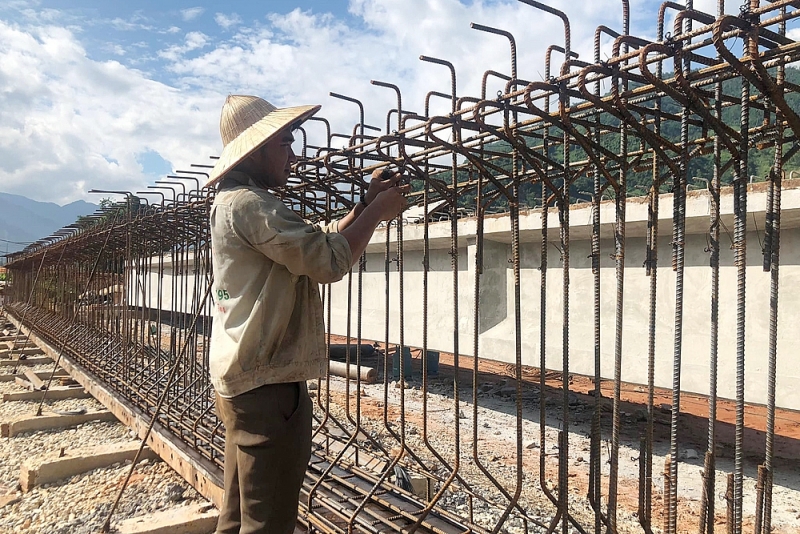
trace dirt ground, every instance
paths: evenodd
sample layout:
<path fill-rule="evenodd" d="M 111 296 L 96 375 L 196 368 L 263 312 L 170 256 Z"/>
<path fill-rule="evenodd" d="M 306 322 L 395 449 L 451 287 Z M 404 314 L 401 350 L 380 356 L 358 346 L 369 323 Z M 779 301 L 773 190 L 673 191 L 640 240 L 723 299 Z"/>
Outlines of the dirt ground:
<path fill-rule="evenodd" d="M 523 498 L 544 517 L 556 511 L 539 485 L 544 478 L 547 487 L 555 490 L 558 476 L 558 433 L 562 423 L 562 375 L 546 372 L 545 389 L 541 391 L 539 369 L 525 368 L 522 373 L 521 419 L 517 420 L 516 384 L 513 365 L 485 360 L 478 361 L 478 417 L 473 419 L 472 391 L 474 358 L 460 358 L 459 405 L 454 405 L 453 355 L 441 353 L 439 375 L 428 379 L 427 418 L 423 417 L 423 405 L 420 350 L 412 350 L 412 367 L 416 371 L 401 399 L 399 386 L 388 377 L 389 388 L 383 389 L 383 356 L 366 359 L 363 364 L 378 367 L 380 380 L 378 384 L 362 385 L 360 415 L 366 427 L 374 428 L 391 443 L 393 436 L 381 427 L 384 420 L 396 425 L 400 423 L 402 401 L 405 406 L 404 417 L 410 450 L 432 448 L 455 456 L 454 423 L 459 420 L 461 457 L 466 458 L 465 474 L 475 467 L 491 466 L 492 475 L 513 491 L 520 463 L 525 482 Z M 697 532 L 701 503 L 703 458 L 706 448 L 708 399 L 700 395 L 682 394 L 679 421 L 678 532 Z M 646 429 L 647 389 L 636 384 L 622 384 L 618 512 L 620 532 L 642 532 L 639 521 L 640 440 Z M 574 374 L 569 377 L 569 486 L 571 513 L 585 528 L 593 525 L 593 513 L 586 498 L 588 493 L 591 421 L 594 404 L 594 380 Z M 800 533 L 800 472 L 797 461 L 800 438 L 800 414 L 780 409 L 776 416 L 776 452 L 790 460 L 776 459 L 773 498 L 773 533 Z M 653 532 L 660 531 L 664 521 L 664 466 L 669 453 L 670 391 L 656 389 L 654 404 L 653 497 L 651 511 Z M 749 404 L 744 412 L 747 429 L 743 502 L 745 530 L 752 529 L 756 507 L 755 476 L 763 451 L 766 408 Z M 726 474 L 733 471 L 733 447 L 734 403 L 721 399 L 718 403 L 718 442 L 715 484 L 715 525 L 718 532 L 726 531 Z M 612 381 L 600 383 L 603 409 L 601 466 L 603 494 L 608 494 Z M 346 404 L 344 379 L 331 379 L 331 401 L 343 408 Z M 541 401 L 546 406 L 545 442 L 541 442 L 540 410 Z M 350 410 L 355 413 L 355 387 L 351 380 Z M 487 478 L 477 469 L 476 485 L 480 487 Z M 331 343 L 345 343 L 345 338 L 334 336 Z M 544 471 L 540 471 L 542 450 L 545 456 Z M 518 440 L 523 454 L 516 453 Z"/>

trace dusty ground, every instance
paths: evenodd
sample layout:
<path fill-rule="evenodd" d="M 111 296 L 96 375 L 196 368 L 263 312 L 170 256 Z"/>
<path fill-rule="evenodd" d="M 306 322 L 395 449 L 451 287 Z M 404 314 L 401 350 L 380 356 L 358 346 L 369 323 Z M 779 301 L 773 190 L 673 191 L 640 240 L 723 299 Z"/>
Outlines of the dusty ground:
<path fill-rule="evenodd" d="M 135 442 L 134 436 L 121 422 L 90 422 L 71 429 L 58 429 L 25 433 L 0 440 L 0 533 L 94 534 L 99 531 L 130 468 L 130 461 L 94 470 L 35 488 L 25 494 L 18 485 L 21 463 L 24 459 L 64 448 L 69 451 L 83 447 L 105 444 Z M 187 505 L 205 500 L 165 463 L 158 459 L 138 464 L 112 523 L 112 527 L 123 519 Z M 34 413 L 38 403 L 27 401 L 0 402 L 0 420 L 9 420 L 21 415 Z M 99 402 L 91 399 L 46 401 L 44 411 L 82 408 L 97 410 L 104 408 Z M 0 393 L 20 392 L 26 390 L 13 382 L 0 382 Z M 52 371 L 51 364 L 34 367 L 35 371 Z"/>
<path fill-rule="evenodd" d="M 439 377 L 428 379 L 427 396 L 423 395 L 419 372 L 404 391 L 391 382 L 385 390 L 382 377 L 379 384 L 361 385 L 361 428 L 387 451 L 398 450 L 402 401 L 404 405 L 406 444 L 438 478 L 446 478 L 456 458 L 455 430 L 459 430 L 460 472 L 475 494 L 493 501 L 499 506 L 486 506 L 473 499 L 473 516 L 478 525 L 493 528 L 507 500 L 496 488 L 487 473 L 513 494 L 517 485 L 517 464 L 522 466 L 520 502 L 529 517 L 548 523 L 556 511 L 541 487 L 542 478 L 553 492 L 557 485 L 558 433 L 561 426 L 561 375 L 546 375 L 546 387 L 542 395 L 537 370 L 527 368 L 523 376 L 520 427 L 516 415 L 516 382 L 507 377 L 513 367 L 495 362 L 480 362 L 477 419 L 474 415 L 471 370 L 459 383 L 459 405 L 455 405 L 451 356 L 442 354 Z M 679 532 L 696 532 L 699 519 L 708 399 L 695 395 L 683 395 L 679 473 Z M 646 425 L 646 390 L 627 384 L 622 389 L 622 423 L 619 459 L 619 493 L 618 520 L 620 532 L 642 532 L 638 519 L 640 437 Z M 595 387 L 589 378 L 573 376 L 570 382 L 569 479 L 570 511 L 585 528 L 594 525 L 594 515 L 586 497 L 588 488 L 590 432 L 594 398 L 586 394 Z M 800 470 L 795 459 L 776 461 L 773 500 L 773 532 L 790 534 L 800 531 Z M 653 467 L 652 525 L 655 532 L 661 531 L 664 481 L 663 472 L 669 444 L 669 417 L 668 404 L 672 397 L 664 391 L 658 391 L 655 403 L 657 407 Z M 718 448 L 715 498 L 717 530 L 725 532 L 726 503 L 724 498 L 727 474 L 734 469 L 730 447 Z M 757 452 L 761 440 L 750 439 L 753 453 L 745 459 L 744 501 L 745 529 L 752 525 L 756 504 L 755 478 L 759 459 Z M 780 412 L 778 430 L 786 451 L 794 450 L 800 430 L 796 414 Z M 603 412 L 602 455 L 603 495 L 608 495 L 611 410 Z M 469 501 L 457 482 L 445 494 L 440 502 L 460 515 L 469 516 Z M 344 379 L 331 378 L 331 398 L 341 410 L 346 404 Z M 748 406 L 746 423 L 756 432 L 764 414 L 762 407 Z M 719 408 L 722 436 L 733 415 L 732 405 L 723 401 Z M 512 517 L 503 525 L 508 532 L 522 531 L 522 522 Z M 541 441 L 540 406 L 543 401 L 546 408 L 545 441 Z M 356 417 L 355 382 L 350 383 L 351 416 Z M 379 368 L 382 376 L 383 357 L 364 362 Z M 605 382 L 600 386 L 604 397 L 614 393 Z M 423 402 L 427 400 L 427 418 L 423 417 Z M 521 441 L 522 455 L 517 455 L 517 441 Z M 361 446 L 376 448 L 365 439 Z M 540 472 L 542 452 L 545 456 L 544 467 Z M 409 465 L 417 464 L 406 455 Z"/>

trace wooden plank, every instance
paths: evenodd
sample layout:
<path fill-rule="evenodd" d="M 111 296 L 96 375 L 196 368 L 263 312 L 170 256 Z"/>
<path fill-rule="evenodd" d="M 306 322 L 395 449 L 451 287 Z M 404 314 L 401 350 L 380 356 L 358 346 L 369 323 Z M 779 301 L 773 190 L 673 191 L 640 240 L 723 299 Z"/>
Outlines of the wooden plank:
<path fill-rule="evenodd" d="M 34 365 L 51 364 L 54 360 L 47 356 L 41 357 L 35 357 L 33 358 L 29 357 L 23 360 L 14 359 L 12 360 L 4 360 L 0 359 L 0 367 L 32 366 Z M 57 357 L 58 353 L 55 351 L 53 351 L 53 358 Z"/>
<path fill-rule="evenodd" d="M 117 525 L 117 531 L 121 534 L 212 534 L 215 530 L 219 512 L 207 504 L 202 505 L 185 506 L 170 510 L 157 512 L 124 520 Z"/>
<path fill-rule="evenodd" d="M 34 389 L 33 384 L 25 378 L 23 376 L 13 375 L 11 376 L 15 376 L 15 383 L 29 391 Z"/>
<path fill-rule="evenodd" d="M 35 487 L 65 479 L 78 474 L 124 462 L 128 460 L 132 461 L 140 447 L 140 442 L 127 442 L 101 445 L 76 449 L 56 451 L 51 452 L 26 459 L 21 465 L 19 482 L 23 492 L 30 492 Z M 139 460 L 155 458 L 155 454 L 146 446 Z"/>
<path fill-rule="evenodd" d="M 111 421 L 116 419 L 114 415 L 108 411 L 104 410 L 71 415 L 44 415 L 40 416 L 32 415 L 28 415 L 12 420 L 0 423 L 0 437 L 11 437 L 26 432 L 64 428 L 75 426 L 88 422 L 95 421 Z"/>
<path fill-rule="evenodd" d="M 45 383 L 31 369 L 25 369 L 23 373 L 24 375 L 32 385 L 34 389 L 41 390 L 46 388 Z"/>
<path fill-rule="evenodd" d="M 0 350 L 6 351 L 7 350 L 28 349 L 36 346 L 35 345 L 21 337 L 16 341 L 12 340 L 4 341 L 0 341 Z"/>
<path fill-rule="evenodd" d="M 91 394 L 85 391 L 84 387 L 56 387 L 47 391 L 46 400 L 84 399 L 91 398 Z M 40 401 L 44 392 L 39 390 L 32 391 L 9 393 L 2 394 L 2 402 L 23 401 Z"/>
<path fill-rule="evenodd" d="M 0 382 L 10 382 L 14 381 L 18 378 L 23 379 L 19 374 L 6 373 L 8 374 L 0 374 Z M 58 379 L 69 378 L 69 376 L 66 372 L 61 369 L 59 369 L 54 376 L 54 379 Z M 45 380 L 49 379 L 51 373 L 44 371 L 46 372 L 36 372 L 36 374 L 40 379 Z M 61 385 L 67 385 L 66 383 Z"/>
<path fill-rule="evenodd" d="M 24 336 L 21 336 L 10 339 L 0 339 L 0 349 L 4 349 L 9 350 L 16 348 L 30 348 L 36 345 Z"/>
<path fill-rule="evenodd" d="M 155 424 L 146 444 L 202 495 L 218 507 L 223 503 L 223 482 L 222 469 L 176 438 L 160 424 Z M 60 361 L 62 367 L 90 393 L 124 424 L 135 431 L 139 436 L 143 436 L 151 420 L 131 403 L 108 388 L 95 376 L 73 361 L 64 354 Z M 32 332 L 30 337 L 46 354 L 55 358 L 60 352 Z M 16 318 L 9 314 L 9 319 L 21 330 L 27 332 L 27 328 L 21 328 Z"/>
<path fill-rule="evenodd" d="M 24 348 L 18 347 L 12 350 L 10 349 L 0 350 L 0 358 L 9 358 L 18 357 L 22 355 L 29 356 L 35 356 L 43 354 L 43 351 L 37 346 Z"/>

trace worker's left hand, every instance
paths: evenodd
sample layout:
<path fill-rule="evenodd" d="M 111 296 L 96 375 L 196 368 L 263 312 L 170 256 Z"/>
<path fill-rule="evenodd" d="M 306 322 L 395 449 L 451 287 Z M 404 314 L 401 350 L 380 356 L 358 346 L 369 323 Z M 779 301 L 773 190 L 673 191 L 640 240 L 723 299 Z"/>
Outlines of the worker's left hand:
<path fill-rule="evenodd" d="M 367 204 L 371 203 L 376 198 L 378 194 L 391 188 L 402 184 L 402 174 L 400 171 L 390 172 L 386 172 L 388 169 L 376 169 L 372 174 L 372 176 L 365 198 Z"/>

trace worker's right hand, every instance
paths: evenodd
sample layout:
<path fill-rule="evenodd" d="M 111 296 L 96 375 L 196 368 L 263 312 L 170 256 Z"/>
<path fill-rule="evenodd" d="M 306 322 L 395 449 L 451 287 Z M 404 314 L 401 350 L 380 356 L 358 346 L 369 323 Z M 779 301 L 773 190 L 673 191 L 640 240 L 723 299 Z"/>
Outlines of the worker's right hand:
<path fill-rule="evenodd" d="M 402 185 L 404 186 L 392 187 L 380 192 L 369 205 L 367 209 L 373 209 L 379 212 L 381 221 L 388 221 L 393 219 L 399 215 L 407 206 L 407 202 L 404 195 L 410 191 L 410 185 Z"/>
<path fill-rule="evenodd" d="M 382 169 L 376 169 L 373 173 L 364 198 L 367 206 L 382 192 L 388 189 L 402 184 L 403 177 L 401 171 L 393 171 L 386 168 Z"/>

